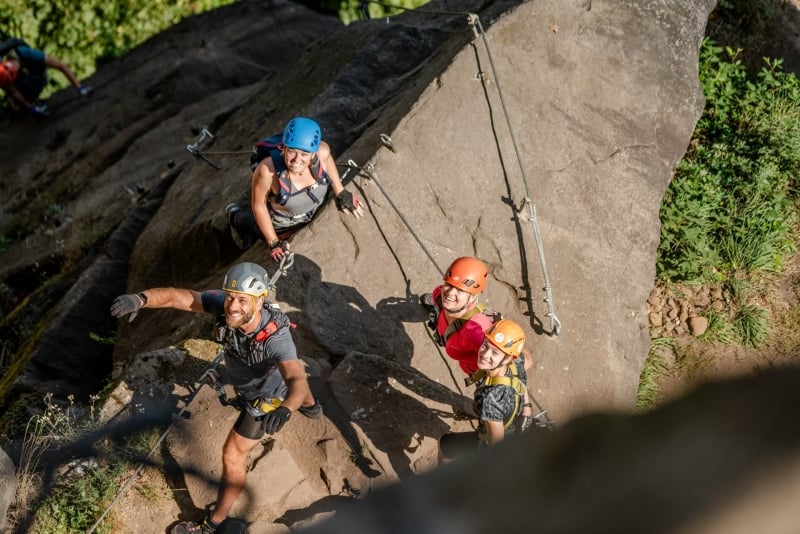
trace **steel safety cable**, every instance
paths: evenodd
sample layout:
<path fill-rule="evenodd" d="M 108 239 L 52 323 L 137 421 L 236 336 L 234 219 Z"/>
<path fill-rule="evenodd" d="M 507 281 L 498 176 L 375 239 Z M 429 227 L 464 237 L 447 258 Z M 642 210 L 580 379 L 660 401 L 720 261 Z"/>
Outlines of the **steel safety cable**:
<path fill-rule="evenodd" d="M 525 192 L 523 203 L 528 205 L 529 211 L 529 219 L 531 223 L 545 286 L 544 290 L 546 294 L 545 300 L 547 308 L 546 316 L 550 318 L 552 332 L 559 335 L 561 327 L 561 322 L 556 316 L 551 285 L 547 269 L 543 244 L 536 214 L 536 209 L 531 197 L 529 185 L 518 146 L 502 91 L 501 85 L 489 43 L 479 18 L 477 14 L 470 14 L 470 23 L 476 36 L 480 36 L 485 48 L 504 116 L 523 181 Z"/>

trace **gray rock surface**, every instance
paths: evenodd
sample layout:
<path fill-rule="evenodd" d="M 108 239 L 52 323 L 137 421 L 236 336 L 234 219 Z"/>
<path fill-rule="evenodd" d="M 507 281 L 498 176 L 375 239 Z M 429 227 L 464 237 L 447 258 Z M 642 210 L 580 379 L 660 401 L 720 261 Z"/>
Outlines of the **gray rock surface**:
<path fill-rule="evenodd" d="M 6 452 L 0 447 L 0 534 L 5 533 L 7 517 L 6 513 L 9 507 L 14 501 L 18 480 L 16 474 L 16 470 L 13 462 Z"/>
<path fill-rule="evenodd" d="M 372 494 L 365 502 L 353 502 L 329 522 L 302 532 L 313 534 L 423 532 L 470 534 L 502 532 L 555 532 L 566 534 L 593 532 L 638 533 L 734 534 L 761 533 L 777 534 L 794 531 L 800 516 L 796 503 L 800 495 L 800 435 L 794 411 L 800 390 L 800 368 L 769 371 L 746 379 L 703 386 L 681 400 L 641 417 L 601 414 L 578 418 L 551 433 L 529 433 L 465 460 Z"/>

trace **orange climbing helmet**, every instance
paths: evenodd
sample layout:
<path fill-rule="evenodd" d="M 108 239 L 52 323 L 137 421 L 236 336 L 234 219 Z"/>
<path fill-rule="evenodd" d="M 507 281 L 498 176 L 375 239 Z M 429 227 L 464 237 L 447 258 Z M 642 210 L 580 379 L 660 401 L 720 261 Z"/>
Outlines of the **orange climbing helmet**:
<path fill-rule="evenodd" d="M 488 274 L 487 266 L 479 259 L 472 257 L 460 257 L 454 261 L 447 270 L 444 277 L 444 281 L 454 287 L 462 290 L 472 295 L 477 295 L 483 292 L 486 286 Z"/>
<path fill-rule="evenodd" d="M 525 333 L 521 326 L 513 321 L 506 319 L 501 319 L 492 325 L 485 334 L 485 338 L 493 345 L 501 350 L 506 354 L 515 359 L 520 355 L 525 341 Z"/>
<path fill-rule="evenodd" d="M 6 89 L 12 86 L 18 75 L 18 65 L 16 62 L 6 61 L 2 61 L 0 64 L 0 88 Z"/>

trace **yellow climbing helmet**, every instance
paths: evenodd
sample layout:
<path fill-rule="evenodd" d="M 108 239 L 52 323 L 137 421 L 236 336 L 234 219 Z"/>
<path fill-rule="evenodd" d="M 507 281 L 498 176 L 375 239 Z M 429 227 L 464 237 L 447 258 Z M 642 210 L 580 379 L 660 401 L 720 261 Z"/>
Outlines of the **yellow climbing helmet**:
<path fill-rule="evenodd" d="M 516 359 L 520 355 L 526 338 L 523 328 L 513 321 L 506 319 L 501 319 L 492 325 L 485 333 L 485 338 L 493 345 L 501 350 L 506 354 Z"/>
<path fill-rule="evenodd" d="M 461 257 L 452 262 L 447 270 L 444 277 L 444 281 L 454 287 L 473 295 L 481 294 L 485 289 L 488 275 L 488 270 L 486 264 L 477 258 L 471 257 Z"/>

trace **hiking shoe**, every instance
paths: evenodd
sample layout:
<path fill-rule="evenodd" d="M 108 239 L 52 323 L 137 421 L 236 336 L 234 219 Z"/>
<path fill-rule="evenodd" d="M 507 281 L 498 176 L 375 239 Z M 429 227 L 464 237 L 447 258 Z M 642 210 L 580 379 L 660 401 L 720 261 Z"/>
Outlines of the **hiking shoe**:
<path fill-rule="evenodd" d="M 237 213 L 241 211 L 241 207 L 236 203 L 232 203 L 225 207 L 226 215 L 229 223 L 231 238 L 240 249 L 245 250 L 250 249 L 257 239 L 250 234 L 239 230 L 235 224 Z"/>
<path fill-rule="evenodd" d="M 305 416 L 312 419 L 316 419 L 320 418 L 323 414 L 323 409 L 319 400 L 315 400 L 315 404 L 311 406 L 305 407 L 301 406 L 298 411 Z"/>
<path fill-rule="evenodd" d="M 234 221 L 236 215 L 241 209 L 236 202 L 226 205 L 225 211 L 230 227 L 235 227 Z"/>
<path fill-rule="evenodd" d="M 179 522 L 171 531 L 172 534 L 214 534 L 217 527 L 213 527 L 209 525 L 208 520 L 205 520 L 200 523 L 189 521 Z"/>

